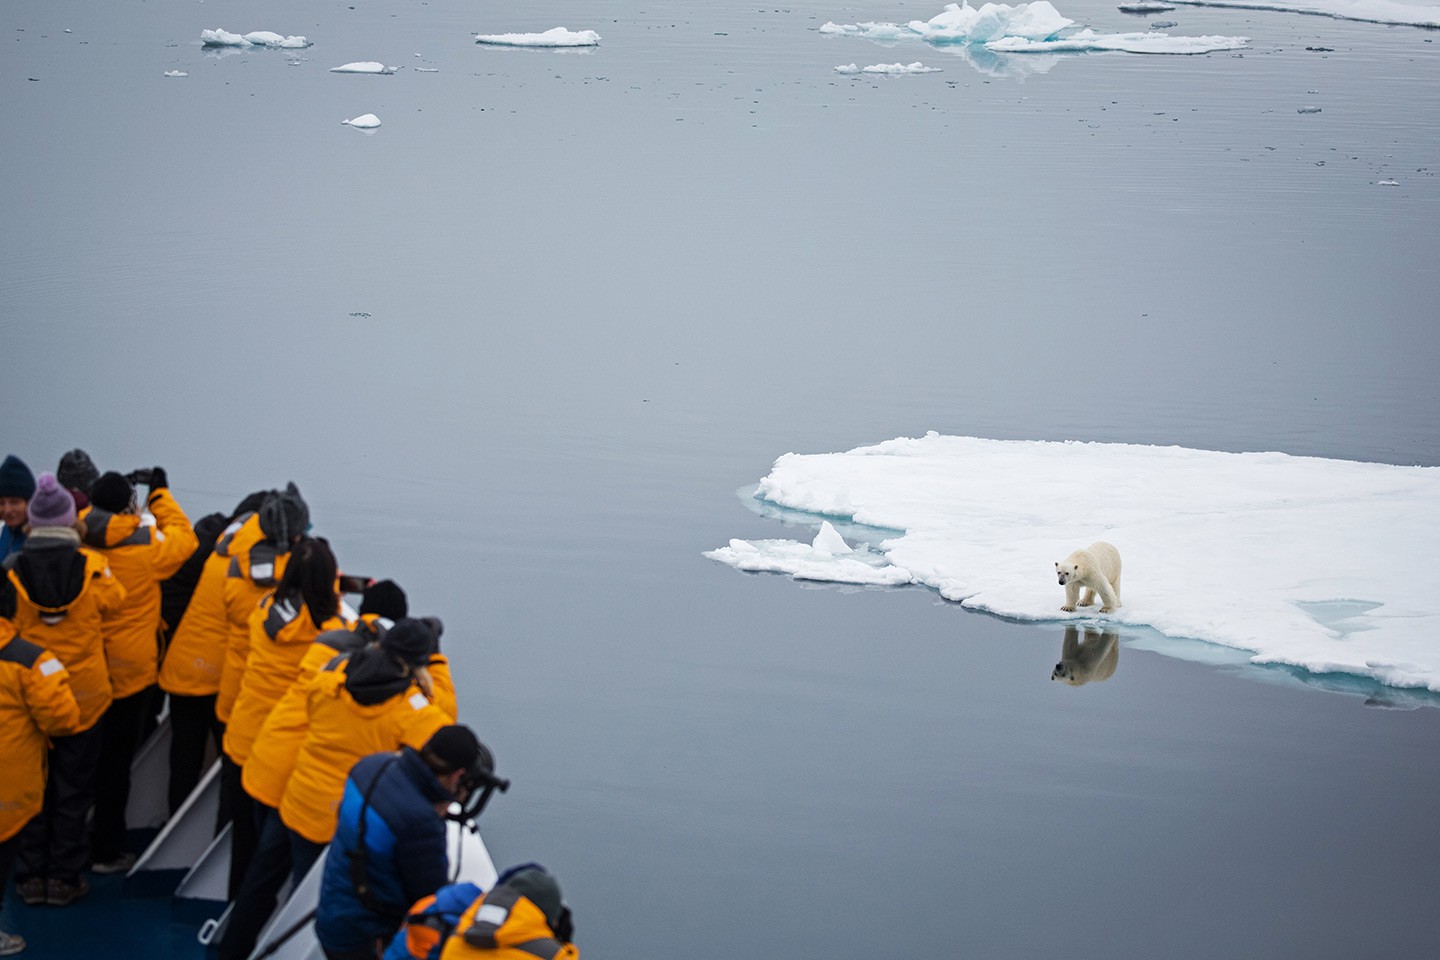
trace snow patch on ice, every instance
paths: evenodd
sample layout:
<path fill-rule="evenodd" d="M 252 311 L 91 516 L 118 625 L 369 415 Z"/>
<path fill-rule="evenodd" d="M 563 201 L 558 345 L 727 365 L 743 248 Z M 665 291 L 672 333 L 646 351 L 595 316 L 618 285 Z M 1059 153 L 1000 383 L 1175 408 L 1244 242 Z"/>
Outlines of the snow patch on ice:
<path fill-rule="evenodd" d="M 835 67 L 836 72 L 849 75 L 860 74 L 878 74 L 896 76 L 942 72 L 940 68 L 926 67 L 920 60 L 909 64 L 896 63 L 892 64 L 877 64 L 859 68 L 855 63 Z"/>
<path fill-rule="evenodd" d="M 598 45 L 601 36 L 594 30 L 571 31 L 563 27 L 556 27 L 540 33 L 512 33 L 493 35 L 474 35 L 475 42 L 481 44 L 526 47 L 573 47 Z"/>
<path fill-rule="evenodd" d="M 364 62 L 353 62 L 330 68 L 329 72 L 353 74 L 388 75 L 393 74 L 400 68 L 396 66 L 387 66 L 380 62 L 366 61 Z"/>
<path fill-rule="evenodd" d="M 930 434 L 832 454 L 784 455 L 760 483 L 754 496 L 775 508 L 906 532 L 843 556 L 792 540 L 737 541 L 705 555 L 744 570 L 771 570 L 806 579 L 854 583 L 923 583 L 969 608 L 1026 620 L 1094 619 L 1095 611 L 1064 615 L 1052 563 L 1100 538 L 1116 545 L 1124 558 L 1123 606 L 1101 620 L 1250 651 L 1250 661 L 1365 677 L 1392 686 L 1440 690 L 1440 608 L 1429 580 L 1430 561 L 1440 553 L 1440 468 L 1395 466 L 1266 453 L 1237 454 L 1124 444 L 1000 441 Z"/>
<path fill-rule="evenodd" d="M 237 35 L 221 29 L 209 30 L 202 30 L 201 38 L 202 46 L 213 47 L 261 47 L 282 49 L 301 49 L 311 45 L 305 36 L 285 36 L 269 31 L 256 31 L 243 35 Z"/>
<path fill-rule="evenodd" d="M 1440 5 L 1405 3 L 1395 0 L 1168 0 L 1178 4 L 1296 13 L 1323 16 L 1339 19 L 1397 25 L 1440 28 Z"/>
<path fill-rule="evenodd" d="M 1249 42 L 1248 37 L 1206 36 L 1173 37 L 1160 32 L 1113 34 L 1099 34 L 1087 28 L 1064 38 L 1047 40 L 1033 40 L 1017 37 L 1009 37 L 986 44 L 989 50 L 1010 53 L 1047 53 L 1122 52 L 1138 54 L 1194 55 L 1241 48 Z"/>

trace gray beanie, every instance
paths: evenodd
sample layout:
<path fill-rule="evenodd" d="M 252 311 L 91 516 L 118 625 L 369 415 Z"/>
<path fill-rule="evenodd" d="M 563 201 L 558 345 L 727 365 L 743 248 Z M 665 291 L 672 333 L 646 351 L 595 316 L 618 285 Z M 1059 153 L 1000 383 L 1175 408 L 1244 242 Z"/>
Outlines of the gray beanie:
<path fill-rule="evenodd" d="M 56 477 L 60 484 L 70 490 L 77 490 L 88 494 L 91 487 L 100 476 L 98 469 L 91 458 L 83 449 L 75 448 L 64 454 L 60 459 L 56 472 Z"/>

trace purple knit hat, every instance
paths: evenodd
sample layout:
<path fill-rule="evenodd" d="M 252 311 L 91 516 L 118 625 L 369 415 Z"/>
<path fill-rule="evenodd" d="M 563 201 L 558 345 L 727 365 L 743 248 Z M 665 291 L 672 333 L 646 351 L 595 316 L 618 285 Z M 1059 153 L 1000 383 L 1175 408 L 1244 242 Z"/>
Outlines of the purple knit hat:
<path fill-rule="evenodd" d="M 53 473 L 46 472 L 39 475 L 35 494 L 30 499 L 28 509 L 29 520 L 31 527 L 61 527 L 74 526 L 76 519 L 76 509 L 75 500 L 69 492 L 61 486 Z"/>

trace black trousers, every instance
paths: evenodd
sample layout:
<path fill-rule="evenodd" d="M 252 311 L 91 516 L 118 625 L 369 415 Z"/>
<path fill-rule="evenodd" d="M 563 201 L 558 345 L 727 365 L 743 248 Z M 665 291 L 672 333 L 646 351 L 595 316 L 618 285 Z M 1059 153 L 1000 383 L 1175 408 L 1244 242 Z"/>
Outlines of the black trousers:
<path fill-rule="evenodd" d="M 228 891 L 229 899 L 234 900 L 239 894 L 252 858 L 258 846 L 259 832 L 257 825 L 256 801 L 244 790 L 242 782 L 242 768 L 222 753 L 220 759 L 220 819 L 217 829 L 224 824 L 227 814 L 231 825 L 231 856 Z"/>
<path fill-rule="evenodd" d="M 277 905 L 278 895 L 292 871 L 290 833 L 284 826 L 276 809 L 258 801 L 253 801 L 258 843 L 236 894 L 224 935 L 218 947 L 218 960 L 244 960 L 251 953 L 260 932 Z"/>
<path fill-rule="evenodd" d="M 130 792 L 131 766 L 149 710 L 153 704 L 152 692 L 148 689 L 113 702 L 100 723 L 102 746 L 98 765 L 95 792 L 95 809 L 91 842 L 93 861 L 99 863 L 113 861 L 125 852 L 127 835 L 125 814 Z"/>
<path fill-rule="evenodd" d="M 2 910 L 10 872 L 18 851 L 19 842 L 18 834 L 0 843 L 0 908 Z"/>
<path fill-rule="evenodd" d="M 168 794 L 170 813 L 175 813 L 199 782 L 209 742 L 212 738 L 217 752 L 223 739 L 224 726 L 215 715 L 216 695 L 192 696 L 169 694 L 172 735 L 170 750 L 170 778 Z"/>
<path fill-rule="evenodd" d="M 16 865 L 16 880 L 24 880 L 32 877 L 57 878 L 71 884 L 78 884 L 90 861 L 90 845 L 86 819 L 94 800 L 97 770 L 102 742 L 101 723 L 76 735 L 53 738 L 49 756 L 48 776 L 41 812 L 22 829 Z"/>

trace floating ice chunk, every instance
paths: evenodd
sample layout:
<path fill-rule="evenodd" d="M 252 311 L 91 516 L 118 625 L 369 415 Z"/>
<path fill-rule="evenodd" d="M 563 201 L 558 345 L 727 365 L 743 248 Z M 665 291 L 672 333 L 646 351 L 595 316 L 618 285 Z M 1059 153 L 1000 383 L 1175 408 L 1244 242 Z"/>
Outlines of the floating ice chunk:
<path fill-rule="evenodd" d="M 1316 114 L 1322 112 L 1322 108 L 1317 106 L 1304 106 L 1297 108 L 1297 113 L 1302 114 Z"/>
<path fill-rule="evenodd" d="M 963 43 L 984 42 L 1005 37 L 1019 37 L 1038 40 L 1056 37 L 1064 29 L 1074 25 L 1074 21 L 1062 16 L 1048 0 L 1036 0 L 1012 6 L 987 2 L 977 10 L 968 4 L 948 4 L 943 12 L 928 21 L 911 21 L 907 26 L 919 37 L 933 43 L 959 42 Z"/>
<path fill-rule="evenodd" d="M 1124 52 L 1140 54 L 1162 54 L 1189 55 L 1241 48 L 1249 42 L 1249 37 L 1206 36 L 1174 37 L 1159 32 L 1115 34 L 1099 34 L 1088 28 L 1062 39 L 1034 40 L 1018 37 L 1008 37 L 985 44 L 987 49 L 998 52 L 1017 53 L 1054 52 Z"/>
<path fill-rule="evenodd" d="M 855 62 L 847 65 L 839 65 L 833 69 L 838 73 L 849 75 L 859 74 L 862 70 Z"/>
<path fill-rule="evenodd" d="M 1392 179 L 1386 179 L 1386 180 L 1375 181 L 1375 185 L 1386 186 L 1399 186 L 1399 182 Z"/>
<path fill-rule="evenodd" d="M 368 113 L 351 119 L 341 121 L 342 125 L 348 125 L 360 129 L 374 129 L 381 126 L 381 122 L 375 114 Z"/>
<path fill-rule="evenodd" d="M 178 70 L 170 70 L 164 72 L 163 76 L 170 78 L 180 78 L 187 77 L 189 73 Z"/>
<path fill-rule="evenodd" d="M 390 75 L 395 73 L 400 68 L 395 66 L 387 66 L 379 62 L 367 61 L 365 62 L 353 62 L 329 69 L 329 72 L 352 74 Z"/>
<path fill-rule="evenodd" d="M 1440 691 L 1440 606 L 1433 587 L 1433 558 L 1440 553 L 1440 469 L 1342 461 L 1271 453 L 1230 453 L 1124 444 L 999 441 L 928 434 L 834 454 L 781 456 L 755 495 L 778 507 L 906 532 L 854 557 L 818 556 L 815 544 L 790 541 L 739 541 L 706 555 L 744 569 L 779 569 L 795 576 L 853 582 L 839 560 L 867 560 L 871 573 L 905 574 L 967 607 L 1025 620 L 1066 619 L 1051 563 L 1100 538 L 1118 546 L 1124 560 L 1123 606 L 1106 616 L 1121 623 L 1250 651 L 1254 660 L 1369 677 L 1387 684 Z"/>
<path fill-rule="evenodd" d="M 823 521 L 820 529 L 812 543 L 812 547 L 818 552 L 824 552 L 832 555 L 852 553 L 852 549 L 843 538 L 828 521 Z"/>
<path fill-rule="evenodd" d="M 892 64 L 877 64 L 864 67 L 862 72 L 873 74 L 896 75 L 908 75 L 941 72 L 941 68 L 926 67 L 922 62 L 917 61 L 909 64 L 896 63 Z"/>
<path fill-rule="evenodd" d="M 908 27 L 890 23 L 867 22 L 858 24 L 838 24 L 828 22 L 820 27 L 819 32 L 823 34 L 854 36 L 881 41 L 890 41 L 915 38 L 916 34 Z"/>
<path fill-rule="evenodd" d="M 208 47 L 260 47 L 294 49 L 305 48 L 311 44 L 304 36 L 285 36 L 269 31 L 256 31 L 243 35 L 234 34 L 222 29 L 202 30 L 202 45 Z"/>
<path fill-rule="evenodd" d="M 1178 24 L 1174 21 L 1155 21 L 1150 24 L 1152 30 L 1163 30 L 1175 27 Z"/>
<path fill-rule="evenodd" d="M 1154 2 L 1121 3 L 1117 8 L 1120 12 L 1139 14 L 1156 13 L 1172 11 L 1176 7 L 1164 3 Z"/>
<path fill-rule="evenodd" d="M 1178 4 L 1287 12 L 1325 16 L 1339 19 L 1434 28 L 1440 28 L 1440 5 L 1403 3 L 1392 0 L 1170 0 Z"/>
<path fill-rule="evenodd" d="M 438 68 L 414 67 L 415 72 L 428 73 L 436 73 L 440 72 Z"/>
<path fill-rule="evenodd" d="M 475 35 L 475 42 L 481 44 L 529 47 L 574 47 L 599 45 L 600 36 L 593 30 L 571 31 L 563 27 L 556 27 L 540 33 L 513 33 L 493 35 Z"/>
<path fill-rule="evenodd" d="M 767 572 L 786 573 L 796 579 L 855 584 L 894 586 L 912 583 L 913 579 L 908 572 L 885 561 L 882 555 L 849 551 L 839 554 L 814 545 L 785 540 L 731 540 L 728 546 L 707 552 L 705 556 L 748 572 Z"/>

